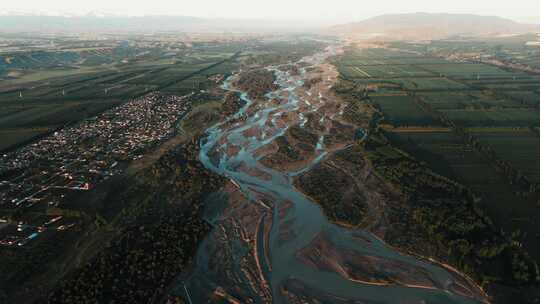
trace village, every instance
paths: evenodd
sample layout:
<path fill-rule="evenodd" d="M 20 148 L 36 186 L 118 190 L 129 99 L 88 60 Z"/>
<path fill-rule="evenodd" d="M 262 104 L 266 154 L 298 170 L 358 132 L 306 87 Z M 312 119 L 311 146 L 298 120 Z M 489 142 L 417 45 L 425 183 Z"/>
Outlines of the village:
<path fill-rule="evenodd" d="M 45 231 L 67 231 L 77 224 L 76 218 L 57 210 L 77 210 L 71 206 L 70 193 L 92 190 L 98 184 L 124 172 L 131 161 L 141 158 L 143 154 L 176 134 L 178 123 L 191 108 L 190 94 L 185 96 L 163 96 L 157 93 L 151 93 L 104 112 L 98 116 L 83 121 L 77 124 L 57 131 L 29 145 L 0 157 L 0 246 L 25 246 L 35 240 Z"/>

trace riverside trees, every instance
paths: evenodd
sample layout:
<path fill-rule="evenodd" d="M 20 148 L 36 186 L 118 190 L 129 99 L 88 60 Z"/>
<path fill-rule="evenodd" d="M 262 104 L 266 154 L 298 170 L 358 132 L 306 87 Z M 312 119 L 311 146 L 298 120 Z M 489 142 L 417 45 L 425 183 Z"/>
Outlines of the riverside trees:
<path fill-rule="evenodd" d="M 169 152 L 147 171 L 138 176 L 139 183 L 136 188 L 146 188 L 133 198 L 128 192 L 124 195 L 134 201 L 128 203 L 117 222 L 121 224 L 119 236 L 92 260 L 78 269 L 73 274 L 62 281 L 49 297 L 49 303 L 145 303 L 155 301 L 161 298 L 174 278 L 183 271 L 194 255 L 199 243 L 209 230 L 209 226 L 202 218 L 203 199 L 206 195 L 219 189 L 224 183 L 224 179 L 206 170 L 198 160 L 199 143 L 197 139 Z"/>

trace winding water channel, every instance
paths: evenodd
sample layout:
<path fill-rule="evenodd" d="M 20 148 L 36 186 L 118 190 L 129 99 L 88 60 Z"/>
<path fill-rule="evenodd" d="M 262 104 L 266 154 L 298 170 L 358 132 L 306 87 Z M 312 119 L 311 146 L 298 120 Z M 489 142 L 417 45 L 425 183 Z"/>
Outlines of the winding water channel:
<path fill-rule="evenodd" d="M 267 239 L 263 235 L 263 230 L 257 232 L 256 257 L 260 262 L 263 274 L 273 303 L 288 303 L 281 291 L 287 280 L 293 279 L 320 293 L 335 295 L 350 302 L 339 303 L 481 303 L 455 291 L 456 274 L 436 263 L 403 254 L 393 249 L 368 231 L 347 229 L 329 222 L 318 205 L 296 190 L 292 183 L 293 176 L 306 172 L 328 155 L 322 135 L 316 148 L 314 161 L 303 168 L 292 172 L 283 172 L 269 168 L 261 164 L 261 155 L 257 152 L 284 134 L 290 126 L 279 117 L 293 113 L 300 119 L 295 123 L 303 125 L 306 119 L 301 111 L 307 107 L 312 111 L 317 111 L 323 102 L 309 102 L 298 96 L 296 92 L 304 83 L 307 68 L 320 65 L 336 51 L 332 46 L 325 51 L 303 59 L 299 62 L 300 72 L 294 75 L 277 67 L 266 67 L 275 74 L 278 89 L 268 94 L 265 102 L 255 102 L 249 99 L 248 94 L 232 86 L 233 75 L 224 83 L 223 88 L 238 93 L 245 104 L 236 114 L 208 129 L 201 143 L 200 160 L 208 169 L 233 181 L 245 197 L 248 204 L 258 204 L 265 207 L 261 217 L 272 223 Z M 297 258 L 297 253 L 323 233 L 335 247 L 393 262 L 393 265 L 406 265 L 411 269 L 420 269 L 433 283 L 435 287 L 415 286 L 404 284 L 376 284 L 350 280 L 334 272 L 318 270 L 308 266 Z M 218 288 L 244 303 L 237 290 L 253 288 L 243 274 L 235 275 L 241 279 L 227 287 L 227 272 L 220 268 L 221 264 L 239 268 L 249 251 L 237 238 L 231 237 L 216 244 L 217 234 L 227 234 L 223 221 L 234 221 L 225 215 L 215 221 L 215 233 L 211 233 L 198 250 L 195 270 L 182 287 L 193 304 L 211 302 L 211 293 Z M 223 251 L 220 246 L 232 248 L 233 254 L 216 263 L 216 255 Z M 246 131 L 255 127 L 262 131 L 256 136 L 246 136 Z M 264 303 L 264 299 L 253 296 L 253 303 Z M 282 239 L 285 224 L 290 237 Z M 284 216 L 279 215 L 285 204 L 289 205 Z M 383 265 L 379 272 L 387 273 Z M 230 146 L 241 147 L 232 151 Z M 323 98 L 315 94 L 313 98 Z M 322 120 L 332 118 L 323 116 Z M 301 110 L 300 103 L 305 103 Z M 229 217 L 235 212 L 228 212 Z M 359 242 L 359 237 L 366 241 Z"/>

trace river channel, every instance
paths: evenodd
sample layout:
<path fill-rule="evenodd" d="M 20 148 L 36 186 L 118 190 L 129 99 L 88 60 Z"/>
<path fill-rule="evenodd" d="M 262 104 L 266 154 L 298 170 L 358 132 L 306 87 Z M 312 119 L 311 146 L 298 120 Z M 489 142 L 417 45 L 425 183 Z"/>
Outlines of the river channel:
<path fill-rule="evenodd" d="M 267 237 L 260 231 L 256 232 L 255 253 L 244 245 L 237 237 L 221 238 L 220 244 L 215 244 L 218 232 L 222 235 L 227 234 L 228 225 L 221 225 L 227 221 L 233 221 L 234 212 L 230 212 L 215 219 L 214 230 L 203 242 L 197 253 L 196 265 L 190 277 L 179 287 L 185 292 L 189 302 L 194 304 L 212 302 L 217 290 L 229 297 L 231 303 L 262 303 L 270 301 L 274 303 L 289 303 L 282 291 L 285 284 L 291 280 L 302 283 L 306 290 L 315 291 L 319 294 L 333 295 L 341 299 L 339 303 L 483 303 L 456 291 L 456 273 L 432 261 L 404 254 L 389 246 L 370 232 L 359 229 L 348 229 L 329 222 L 318 205 L 310 200 L 293 186 L 293 176 L 306 172 L 329 155 L 322 136 L 314 152 L 314 160 L 303 168 L 289 172 L 269 168 L 262 164 L 260 151 L 284 134 L 292 126 L 280 117 L 294 114 L 299 118 L 293 123 L 303 126 L 305 122 L 306 101 L 297 95 L 297 91 L 304 83 L 308 68 L 320 65 L 336 52 L 336 47 L 328 47 L 325 51 L 305 58 L 296 63 L 300 67 L 298 73 L 290 73 L 272 65 L 265 68 L 274 73 L 278 89 L 266 95 L 266 101 L 252 101 L 247 93 L 233 86 L 234 74 L 224 82 L 223 89 L 237 93 L 244 102 L 243 107 L 234 115 L 208 129 L 201 143 L 200 160 L 206 168 L 231 180 L 245 198 L 247 204 L 257 204 L 261 221 L 271 223 Z M 391 262 L 378 271 L 383 274 L 389 271 L 383 268 L 387 265 L 406 265 L 405 269 L 419 269 L 436 287 L 416 286 L 409 284 L 379 284 L 350 280 L 334 272 L 321 270 L 307 265 L 298 258 L 298 253 L 323 233 L 336 248 Z M 243 273 L 235 274 L 237 281 L 227 282 L 229 274 L 238 269 L 249 254 L 255 254 L 260 265 L 262 277 L 258 282 L 265 282 L 269 295 L 265 298 L 254 295 L 252 283 Z M 307 102 L 309 111 L 318 111 L 322 102 Z M 216 255 L 224 251 L 226 246 L 232 254 L 219 257 L 220 261 L 216 262 Z M 247 136 L 246 131 L 255 128 L 259 130 L 258 134 Z M 283 238 L 284 224 L 288 233 L 288 238 Z M 221 269 L 220 265 L 228 265 L 228 271 Z M 251 289 L 251 292 L 241 293 L 242 289 Z M 323 98 L 314 94 L 313 99 Z M 287 203 L 287 212 L 283 212 Z"/>

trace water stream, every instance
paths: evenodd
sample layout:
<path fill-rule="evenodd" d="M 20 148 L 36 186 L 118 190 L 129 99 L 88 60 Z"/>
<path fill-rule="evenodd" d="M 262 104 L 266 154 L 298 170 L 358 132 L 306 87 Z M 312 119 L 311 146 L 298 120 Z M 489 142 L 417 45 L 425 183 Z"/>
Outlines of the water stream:
<path fill-rule="evenodd" d="M 232 84 L 233 75 L 222 85 L 225 90 L 237 92 L 245 104 L 236 114 L 208 129 L 201 143 L 200 160 L 209 170 L 233 180 L 251 204 L 259 203 L 261 195 L 272 202 L 266 216 L 272 216 L 272 227 L 269 235 L 268 248 L 270 265 L 266 265 L 264 257 L 260 258 L 274 303 L 287 303 L 280 291 L 285 280 L 294 278 L 312 289 L 344 298 L 360 300 L 364 303 L 480 303 L 450 290 L 454 280 L 454 275 L 438 264 L 399 253 L 367 231 L 347 229 L 329 222 L 322 212 L 321 208 L 296 190 L 292 183 L 293 177 L 309 170 L 328 155 L 322 135 L 317 144 L 314 161 L 302 169 L 294 172 L 283 172 L 269 168 L 261 164 L 260 157 L 256 152 L 284 134 L 291 125 L 284 124 L 280 117 L 294 112 L 299 118 L 298 125 L 304 125 L 307 119 L 300 112 L 299 103 L 304 102 L 314 112 L 323 104 L 303 100 L 297 96 L 296 90 L 303 85 L 307 67 L 321 65 L 335 50 L 331 47 L 324 52 L 302 59 L 300 73 L 293 75 L 276 67 L 266 67 L 275 74 L 278 89 L 268 94 L 266 102 L 253 102 L 247 93 L 234 88 Z M 425 271 L 438 288 L 433 289 L 395 284 L 384 286 L 354 282 L 333 272 L 319 271 L 302 263 L 296 256 L 298 251 L 307 246 L 321 233 L 329 237 L 332 243 L 341 248 L 346 248 L 365 255 L 374 256 L 402 263 Z M 196 269 L 184 287 L 193 303 L 210 302 L 208 293 L 220 285 L 213 267 L 209 266 L 212 253 L 208 248 L 212 247 L 213 237 L 209 236 L 203 243 L 197 254 Z M 279 239 L 284 223 L 288 225 L 287 229 L 293 232 L 288 240 Z M 247 249 L 242 247 L 236 240 L 230 239 L 238 252 L 237 257 L 247 254 Z M 279 209 L 287 202 L 293 202 L 285 217 L 280 218 Z M 259 136 L 246 136 L 246 131 L 256 126 L 262 130 Z M 261 255 L 265 240 L 260 236 L 257 246 Z M 227 152 L 230 145 L 242 148 L 234 153 Z M 310 98 L 323 98 L 315 93 Z M 357 242 L 360 235 L 366 242 Z M 332 118 L 323 116 L 321 122 Z M 252 174 L 256 171 L 263 174 Z M 233 264 L 239 261 L 228 261 Z M 256 303 L 263 301 L 255 299 Z"/>

